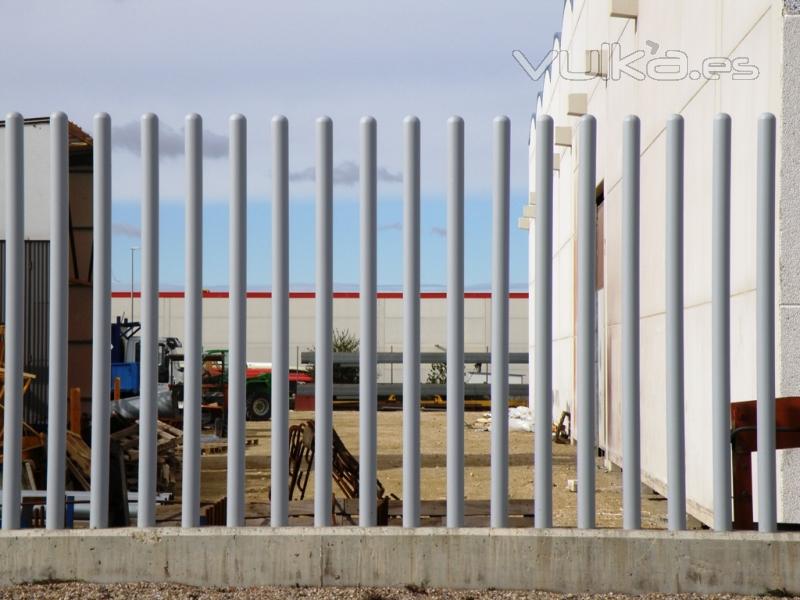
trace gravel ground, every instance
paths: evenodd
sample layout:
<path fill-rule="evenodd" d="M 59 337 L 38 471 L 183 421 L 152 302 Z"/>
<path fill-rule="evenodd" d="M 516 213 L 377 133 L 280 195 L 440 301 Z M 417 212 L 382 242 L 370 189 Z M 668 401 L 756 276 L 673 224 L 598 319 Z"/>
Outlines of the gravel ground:
<path fill-rule="evenodd" d="M 443 599 L 466 600 L 470 599 L 539 600 L 584 600 L 595 599 L 624 600 L 630 598 L 660 600 L 675 598 L 686 600 L 712 600 L 745 599 L 747 596 L 686 594 L 682 595 L 652 594 L 641 596 L 629 596 L 618 594 L 570 595 L 534 592 L 496 591 L 467 591 L 427 590 L 411 586 L 405 589 L 315 588 L 243 588 L 239 589 L 203 588 L 175 585 L 137 583 L 133 584 L 101 585 L 72 582 L 66 583 L 40 584 L 0 588 L 0 599 L 20 599 L 109 600 L 134 597 L 138 600 L 159 599 L 196 600 L 241 599 L 265 600 L 289 598 L 349 599 L 356 600 L 434 600 Z M 776 596 L 788 597 L 776 592 Z"/>

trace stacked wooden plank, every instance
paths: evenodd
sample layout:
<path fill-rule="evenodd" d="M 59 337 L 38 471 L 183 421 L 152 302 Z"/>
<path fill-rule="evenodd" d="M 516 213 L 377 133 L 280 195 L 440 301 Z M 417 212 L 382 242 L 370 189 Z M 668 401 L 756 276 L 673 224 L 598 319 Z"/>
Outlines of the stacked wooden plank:
<path fill-rule="evenodd" d="M 89 447 L 78 434 L 71 431 L 67 431 L 66 446 L 66 463 L 67 471 L 74 480 L 76 489 L 83 490 L 90 490 L 91 459 L 91 451 Z"/>
<path fill-rule="evenodd" d="M 177 480 L 181 472 L 182 441 L 183 435 L 181 430 L 166 423 L 158 420 L 156 449 L 157 459 L 157 491 L 174 493 Z M 137 420 L 133 425 L 112 434 L 111 437 L 119 443 L 125 461 L 128 490 L 138 490 L 139 431 L 139 424 Z"/>

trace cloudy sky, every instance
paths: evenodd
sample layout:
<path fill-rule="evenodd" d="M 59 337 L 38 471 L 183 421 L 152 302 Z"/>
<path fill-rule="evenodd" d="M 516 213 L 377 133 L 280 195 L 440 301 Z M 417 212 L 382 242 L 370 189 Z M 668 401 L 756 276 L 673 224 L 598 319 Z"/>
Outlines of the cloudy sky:
<path fill-rule="evenodd" d="M 409 0 L 394 3 L 359 0 L 278 2 L 262 0 L 69 0 L 2 1 L 4 26 L 0 44 L 4 75 L 0 98 L 3 113 L 13 110 L 35 117 L 61 110 L 90 133 L 93 113 L 106 110 L 113 118 L 114 287 L 130 289 L 130 248 L 139 245 L 140 199 L 139 119 L 143 112 L 157 112 L 161 123 L 161 288 L 180 289 L 183 284 L 183 222 L 184 194 L 183 119 L 190 111 L 203 115 L 205 134 L 205 287 L 223 289 L 227 286 L 228 116 L 239 111 L 248 118 L 248 288 L 270 288 L 270 117 L 280 113 L 290 118 L 291 279 L 294 289 L 310 288 L 314 280 L 313 191 L 314 119 L 325 114 L 334 120 L 334 202 L 335 288 L 344 290 L 358 287 L 358 238 L 353 234 L 358 218 L 358 121 L 365 114 L 378 119 L 379 209 L 379 285 L 387 290 L 401 285 L 402 165 L 402 118 L 412 113 L 422 121 L 422 284 L 432 290 L 445 283 L 445 137 L 447 117 L 457 113 L 466 121 L 466 286 L 471 289 L 489 289 L 491 126 L 494 115 L 507 114 L 512 121 L 512 285 L 524 289 L 527 278 L 526 234 L 516 229 L 516 218 L 527 195 L 527 146 L 529 121 L 540 85 L 531 81 L 510 56 L 515 48 L 535 57 L 545 56 L 560 25 L 563 0 Z"/>

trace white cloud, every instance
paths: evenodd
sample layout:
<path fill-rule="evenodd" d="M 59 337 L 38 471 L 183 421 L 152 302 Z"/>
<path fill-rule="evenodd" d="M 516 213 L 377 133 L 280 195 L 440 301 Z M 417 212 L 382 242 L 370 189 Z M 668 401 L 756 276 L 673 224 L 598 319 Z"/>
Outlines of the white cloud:
<path fill-rule="evenodd" d="M 346 161 L 336 165 L 333 169 L 333 182 L 338 185 L 353 186 L 359 182 L 359 168 L 357 164 L 351 161 Z M 315 167 L 311 166 L 301 170 L 290 173 L 289 177 L 290 181 L 301 182 L 313 182 L 315 179 Z M 376 169 L 377 181 L 392 183 L 402 182 L 402 174 L 392 172 L 383 166 Z"/>

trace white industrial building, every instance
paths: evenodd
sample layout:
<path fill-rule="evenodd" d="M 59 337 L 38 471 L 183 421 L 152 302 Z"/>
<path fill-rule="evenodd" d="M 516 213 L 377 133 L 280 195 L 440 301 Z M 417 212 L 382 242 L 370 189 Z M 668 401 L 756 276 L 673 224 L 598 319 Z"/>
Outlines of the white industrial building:
<path fill-rule="evenodd" d="M 621 426 L 621 190 L 623 117 L 633 113 L 641 117 L 641 378 L 642 474 L 645 484 L 666 494 L 665 318 L 665 123 L 671 113 L 683 114 L 686 125 L 685 238 L 685 375 L 687 482 L 688 511 L 705 523 L 712 522 L 711 431 L 711 184 L 712 122 L 716 113 L 727 112 L 733 120 L 731 287 L 732 401 L 756 399 L 755 346 L 755 212 L 757 118 L 769 110 L 778 117 L 778 171 L 777 396 L 800 395 L 800 202 L 798 198 L 800 134 L 797 106 L 800 88 L 800 19 L 797 2 L 778 0 L 566 0 L 560 36 L 555 39 L 554 50 L 569 52 L 569 68 L 563 74 L 558 60 L 549 69 L 535 112 L 552 116 L 555 122 L 554 191 L 554 332 L 554 411 L 575 410 L 576 370 L 576 275 L 577 119 L 586 112 L 597 117 L 598 141 L 597 188 L 598 202 L 598 304 L 599 443 L 610 463 L 624 467 Z M 609 59 L 617 42 L 622 57 L 641 49 L 643 58 L 633 66 L 642 71 L 650 58 L 681 50 L 688 59 L 688 76 L 675 81 L 659 81 L 648 75 L 641 81 L 624 73 L 615 77 Z M 785 450 L 778 455 L 779 521 L 800 522 L 797 500 L 799 488 L 791 467 L 797 451 Z M 518 223 L 530 231 L 530 314 L 534 303 L 535 194 Z M 743 71 L 755 65 L 757 77 L 729 73 L 708 77 L 700 72 L 704 60 L 729 59 Z M 530 152 L 530 190 L 534 192 L 535 127 L 532 122 Z"/>
<path fill-rule="evenodd" d="M 247 361 L 268 363 L 272 358 L 272 301 L 269 292 L 249 292 L 247 299 Z M 315 347 L 315 302 L 313 292 L 293 292 L 290 296 L 289 348 L 291 365 L 301 366 L 300 354 Z M 469 292 L 465 294 L 464 309 L 465 318 L 464 341 L 465 352 L 489 352 L 491 344 L 491 294 L 479 292 Z M 377 301 L 377 348 L 378 352 L 403 351 L 403 301 L 401 293 L 379 291 Z M 420 303 L 421 352 L 441 352 L 446 343 L 446 294 L 437 292 L 422 292 Z M 202 346 L 207 349 L 228 347 L 229 301 L 227 292 L 204 292 Z M 182 292 L 161 292 L 159 304 L 159 335 L 184 338 L 184 297 Z M 526 352 L 528 348 L 528 293 L 510 293 L 509 308 L 510 352 Z M 343 292 L 333 294 L 333 329 L 348 331 L 359 336 L 359 293 Z M 131 294 L 119 290 L 112 295 L 112 316 L 131 317 Z M 400 382 L 402 375 L 402 365 L 380 365 L 379 377 L 382 382 Z M 510 365 L 512 383 L 527 383 L 527 365 Z M 138 292 L 133 297 L 133 317 L 140 314 Z M 422 365 L 422 377 L 427 375 L 427 365 Z M 467 365 L 467 371 L 473 370 L 473 366 Z M 484 373 L 488 366 L 482 365 Z"/>

